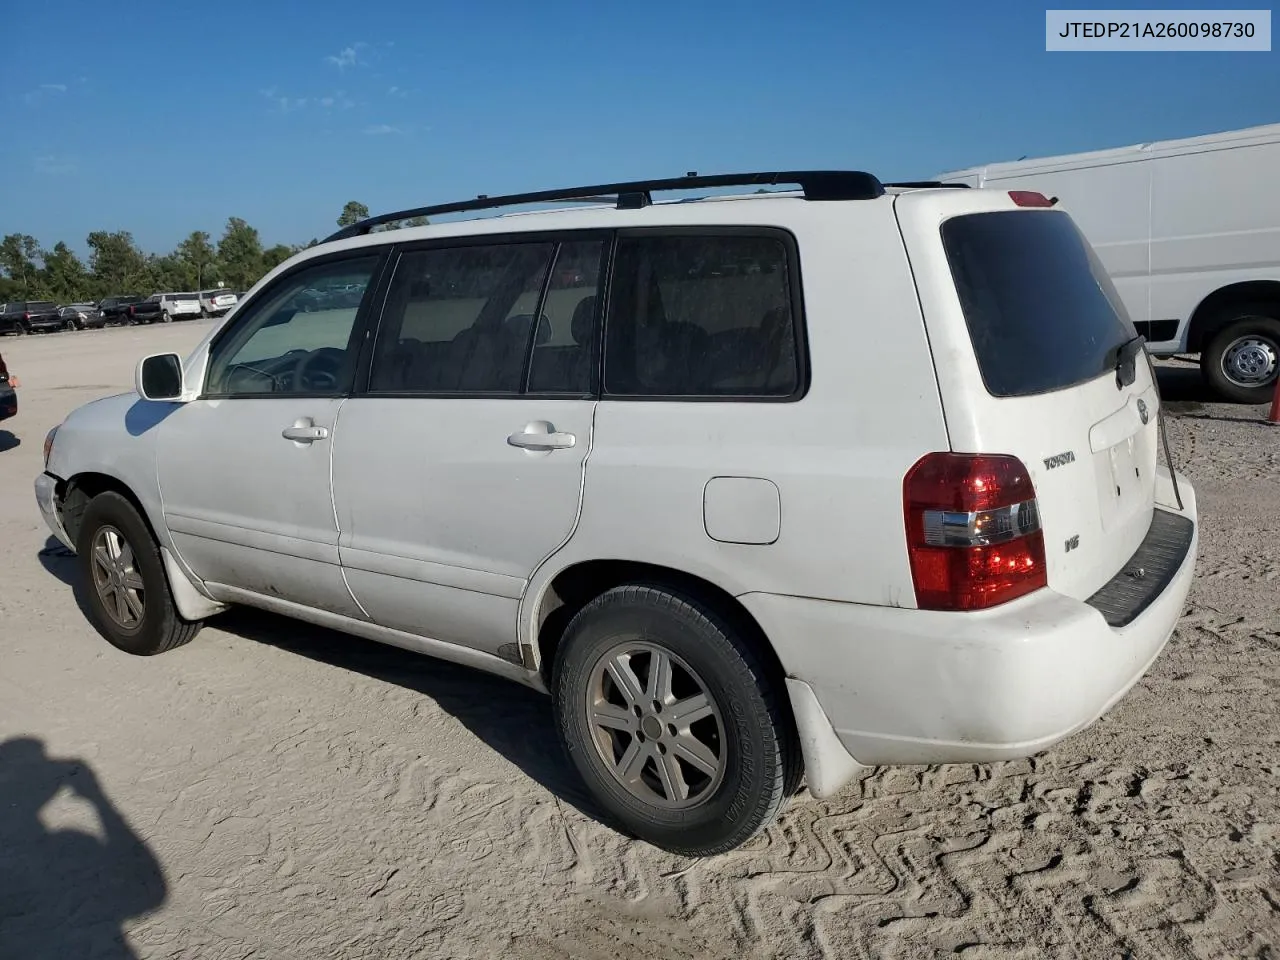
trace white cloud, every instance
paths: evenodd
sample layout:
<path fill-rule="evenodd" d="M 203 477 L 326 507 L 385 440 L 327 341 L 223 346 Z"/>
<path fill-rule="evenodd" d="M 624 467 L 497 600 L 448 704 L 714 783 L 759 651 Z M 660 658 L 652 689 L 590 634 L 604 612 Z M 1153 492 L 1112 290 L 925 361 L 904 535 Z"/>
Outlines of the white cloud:
<path fill-rule="evenodd" d="M 314 102 L 319 106 L 327 110 L 340 109 L 345 110 L 355 106 L 355 101 L 350 98 L 344 91 L 337 91 L 336 93 L 323 97 L 315 98 Z"/>
<path fill-rule="evenodd" d="M 24 94 L 22 99 L 29 105 L 35 105 L 50 97 L 65 94 L 68 88 L 65 84 L 55 83 L 45 83 Z"/>
<path fill-rule="evenodd" d="M 349 67 L 353 67 L 360 64 L 359 54 L 368 45 L 363 42 L 357 42 L 342 49 L 338 54 L 326 56 L 325 61 L 335 66 L 340 70 L 344 70 Z"/>
<path fill-rule="evenodd" d="M 62 155 L 44 155 L 33 158 L 33 168 L 37 173 L 55 176 L 73 174 L 77 169 L 77 164 L 74 157 Z"/>
<path fill-rule="evenodd" d="M 387 90 L 387 95 L 393 97 L 404 98 L 408 96 L 408 91 L 401 87 L 397 86 L 392 86 Z"/>
<path fill-rule="evenodd" d="M 401 128 L 386 124 L 379 124 L 366 127 L 364 131 L 365 135 L 397 135 L 403 132 Z"/>
<path fill-rule="evenodd" d="M 309 98 L 303 97 L 291 97 L 287 95 L 282 95 L 276 87 L 271 87 L 260 91 L 263 97 L 267 99 L 280 113 L 287 113 L 304 108 L 309 103 Z"/>

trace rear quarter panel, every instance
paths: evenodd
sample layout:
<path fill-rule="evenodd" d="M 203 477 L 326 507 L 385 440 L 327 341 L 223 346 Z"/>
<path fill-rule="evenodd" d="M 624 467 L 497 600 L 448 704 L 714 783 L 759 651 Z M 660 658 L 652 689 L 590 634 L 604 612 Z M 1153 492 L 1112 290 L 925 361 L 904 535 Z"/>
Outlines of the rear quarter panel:
<path fill-rule="evenodd" d="M 587 461 L 581 518 L 575 535 L 533 578 L 524 610 L 524 637 L 531 636 L 537 599 L 555 574 L 572 564 L 595 559 L 634 560 L 671 567 L 707 579 L 734 595 L 765 592 L 889 606 L 915 606 L 904 535 L 901 480 L 923 453 L 947 448 L 947 438 L 928 344 L 910 270 L 889 198 L 882 200 L 838 203 L 765 201 L 733 205 L 749 214 L 771 212 L 776 218 L 755 223 L 790 230 L 798 245 L 811 383 L 803 398 L 794 402 L 601 400 L 597 409 L 592 451 Z M 712 540 L 705 527 L 704 492 L 714 477 L 763 478 L 776 485 L 781 506 L 780 534 L 772 544 L 736 544 Z M 715 211 L 722 225 L 730 204 Z"/>

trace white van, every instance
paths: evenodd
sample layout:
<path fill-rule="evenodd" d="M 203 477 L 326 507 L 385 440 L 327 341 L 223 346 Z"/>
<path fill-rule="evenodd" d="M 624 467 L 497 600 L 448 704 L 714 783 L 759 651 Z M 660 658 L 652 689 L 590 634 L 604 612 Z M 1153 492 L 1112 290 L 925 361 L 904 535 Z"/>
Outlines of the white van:
<path fill-rule="evenodd" d="M 1057 198 L 1083 230 L 1110 274 L 1138 331 L 1145 336 L 1153 356 L 1200 352 L 1203 375 L 1220 394 L 1238 402 L 1261 403 L 1272 399 L 1280 360 L 1280 123 L 1230 132 L 1063 156 L 994 164 L 941 174 L 939 181 L 1005 190 L 1030 189 Z"/>
<path fill-rule="evenodd" d="M 1105 271 L 1068 215 L 1042 197 L 991 190 L 898 189 L 864 173 L 819 171 L 677 178 L 466 201 L 366 219 L 271 271 L 187 358 L 162 353 L 140 361 L 135 392 L 81 406 L 50 434 L 35 496 L 54 535 L 79 555 L 81 600 L 107 641 L 135 655 L 157 654 L 192 640 L 201 621 L 239 603 L 501 674 L 551 694 L 562 743 L 602 809 L 634 834 L 686 855 L 727 851 L 766 825 L 804 777 L 814 797 L 831 797 L 865 765 L 984 761 L 1031 755 L 1091 723 L 1137 682 L 1174 630 L 1193 575 L 1198 526 L 1194 490 L 1157 461 L 1160 401 L 1150 364 Z M 395 219 L 618 194 L 617 203 L 375 231 Z M 658 203 L 655 191 L 799 182 L 798 192 Z"/>

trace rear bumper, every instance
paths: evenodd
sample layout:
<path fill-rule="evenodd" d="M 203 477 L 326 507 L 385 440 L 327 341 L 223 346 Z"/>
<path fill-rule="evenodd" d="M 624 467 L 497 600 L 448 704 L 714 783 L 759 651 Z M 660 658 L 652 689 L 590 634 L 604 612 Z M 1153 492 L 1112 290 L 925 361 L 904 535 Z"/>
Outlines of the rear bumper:
<path fill-rule="evenodd" d="M 1190 587 L 1199 540 L 1195 525 L 1186 552 L 1157 595 L 1145 598 L 1145 608 L 1123 627 L 1111 627 L 1101 611 L 1087 603 L 1046 590 L 988 611 L 958 614 L 849 604 L 754 593 L 741 598 L 770 637 L 788 675 L 809 684 L 843 747 L 860 765 L 995 761 L 1032 755 L 1084 728 L 1110 709 L 1143 675 L 1171 637 Z M 1162 471 L 1156 495 L 1161 507 L 1197 523 L 1195 492 L 1179 475 L 1184 510 L 1172 507 L 1168 474 Z"/>
<path fill-rule="evenodd" d="M 53 535 L 66 547 L 74 551 L 75 547 L 67 534 L 62 522 L 57 490 L 58 479 L 50 474 L 43 473 L 37 476 L 34 486 L 37 504 L 42 516 Z"/>

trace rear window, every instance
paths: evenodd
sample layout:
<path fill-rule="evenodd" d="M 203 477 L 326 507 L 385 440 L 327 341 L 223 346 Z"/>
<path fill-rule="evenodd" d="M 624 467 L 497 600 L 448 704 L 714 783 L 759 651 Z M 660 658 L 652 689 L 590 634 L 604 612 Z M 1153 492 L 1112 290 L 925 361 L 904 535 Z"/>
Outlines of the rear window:
<path fill-rule="evenodd" d="M 1108 275 L 1070 217 L 1062 212 L 1029 212 L 1007 211 L 958 216 L 942 224 L 942 239 L 984 383 L 992 395 L 1004 397 L 1033 395 L 1070 387 L 1093 379 L 1114 368 L 1117 349 L 1137 334 Z"/>
<path fill-rule="evenodd" d="M 198 295 L 194 294 L 177 294 L 172 298 L 177 301 L 198 301 Z"/>

